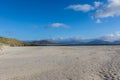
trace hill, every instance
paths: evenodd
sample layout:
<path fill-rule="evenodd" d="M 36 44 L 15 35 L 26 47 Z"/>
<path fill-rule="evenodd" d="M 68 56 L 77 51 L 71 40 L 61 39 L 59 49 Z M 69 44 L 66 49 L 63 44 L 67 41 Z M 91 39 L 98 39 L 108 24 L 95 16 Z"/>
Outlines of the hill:
<path fill-rule="evenodd" d="M 3 45 L 16 46 L 32 46 L 32 44 L 30 43 L 24 42 L 16 39 L 10 38 L 8 38 L 0 37 L 0 44 L 2 45 L 3 43 Z"/>
<path fill-rule="evenodd" d="M 104 45 L 115 44 L 108 41 L 101 40 L 97 39 L 91 41 L 85 44 L 90 45 Z"/>
<path fill-rule="evenodd" d="M 39 41 L 35 41 L 31 42 L 32 44 L 40 46 L 38 45 L 55 45 L 56 43 L 48 41 L 49 40 L 41 40 Z"/>
<path fill-rule="evenodd" d="M 64 45 L 72 46 L 73 45 L 120 45 L 120 40 L 110 41 L 108 41 L 100 39 L 88 39 L 80 40 L 82 39 L 78 40 L 73 40 L 69 39 L 69 40 L 55 41 L 51 41 L 53 42 L 57 42 L 57 44 Z"/>

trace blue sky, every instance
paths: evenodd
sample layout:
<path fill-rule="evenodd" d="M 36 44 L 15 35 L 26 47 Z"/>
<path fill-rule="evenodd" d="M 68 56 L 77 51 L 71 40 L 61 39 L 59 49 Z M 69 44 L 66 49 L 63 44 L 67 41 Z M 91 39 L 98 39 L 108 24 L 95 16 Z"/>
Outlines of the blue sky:
<path fill-rule="evenodd" d="M 120 0 L 0 0 L 0 36 L 15 38 L 22 40 L 37 40 L 41 39 L 60 38 L 72 38 L 76 37 L 85 38 L 96 38 L 105 36 L 106 37 L 120 37 Z"/>

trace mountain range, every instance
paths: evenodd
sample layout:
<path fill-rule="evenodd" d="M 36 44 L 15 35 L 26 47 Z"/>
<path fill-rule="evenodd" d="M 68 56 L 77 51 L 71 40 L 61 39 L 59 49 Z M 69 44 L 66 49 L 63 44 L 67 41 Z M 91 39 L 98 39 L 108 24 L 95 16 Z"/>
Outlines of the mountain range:
<path fill-rule="evenodd" d="M 45 40 L 33 41 L 32 43 L 36 45 L 120 45 L 120 40 L 112 41 L 107 41 L 99 39 L 88 39 L 90 40 L 87 39 L 85 40 L 62 40 L 58 41 L 52 40 L 54 41 L 50 40 Z"/>
<path fill-rule="evenodd" d="M 54 46 L 61 45 L 69 45 L 67 46 L 72 45 L 120 45 L 120 40 L 110 41 L 105 40 L 101 39 L 66 39 L 58 40 L 60 39 L 54 40 L 50 39 L 46 40 L 42 40 L 28 41 L 21 41 L 16 39 L 10 38 L 8 38 L 0 37 L 0 45 L 3 44 L 13 46 L 45 46 L 43 45 L 49 46 L 56 45 Z"/>

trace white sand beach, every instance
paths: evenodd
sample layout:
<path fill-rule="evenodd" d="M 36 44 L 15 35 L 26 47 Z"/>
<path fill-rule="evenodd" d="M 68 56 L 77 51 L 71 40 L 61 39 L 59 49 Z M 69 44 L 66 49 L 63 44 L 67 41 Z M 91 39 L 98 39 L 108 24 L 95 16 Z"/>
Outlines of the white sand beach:
<path fill-rule="evenodd" d="M 39 47 L 10 47 L 6 48 L 2 51 L 0 51 L 0 80 L 120 80 L 120 46 L 43 46 Z"/>

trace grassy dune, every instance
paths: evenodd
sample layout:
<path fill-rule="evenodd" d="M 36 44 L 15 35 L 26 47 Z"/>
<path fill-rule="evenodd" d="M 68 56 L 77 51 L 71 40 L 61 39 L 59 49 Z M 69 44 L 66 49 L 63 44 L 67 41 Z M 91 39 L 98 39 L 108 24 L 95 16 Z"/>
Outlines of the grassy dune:
<path fill-rule="evenodd" d="M 10 38 L 6 38 L 0 37 L 0 45 L 4 45 L 15 46 L 31 46 L 32 44 L 18 40 Z"/>

